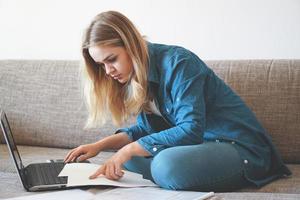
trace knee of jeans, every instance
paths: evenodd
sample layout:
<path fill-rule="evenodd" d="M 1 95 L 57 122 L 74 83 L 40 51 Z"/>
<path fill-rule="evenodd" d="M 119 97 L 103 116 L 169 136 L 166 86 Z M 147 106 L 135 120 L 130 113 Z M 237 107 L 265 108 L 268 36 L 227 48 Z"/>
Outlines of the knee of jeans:
<path fill-rule="evenodd" d="M 129 170 L 130 162 L 131 161 L 128 161 L 123 164 L 124 169 Z"/>
<path fill-rule="evenodd" d="M 134 170 L 136 167 L 136 161 L 134 157 L 133 158 L 124 163 L 123 162 L 123 166 L 126 170 L 130 171 L 134 171 Z"/>
<path fill-rule="evenodd" d="M 180 176 L 177 176 L 178 170 L 175 164 L 173 164 L 172 160 L 172 156 L 165 152 L 163 152 L 167 150 L 164 150 L 155 156 L 151 164 L 151 174 L 155 183 L 162 187 L 162 188 L 175 190 L 182 189 L 180 185 L 180 180 L 177 178 Z"/>

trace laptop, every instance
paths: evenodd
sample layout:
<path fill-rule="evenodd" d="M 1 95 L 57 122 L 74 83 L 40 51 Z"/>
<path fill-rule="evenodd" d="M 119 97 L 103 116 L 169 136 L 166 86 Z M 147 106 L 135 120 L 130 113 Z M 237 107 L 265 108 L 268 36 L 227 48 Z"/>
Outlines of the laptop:
<path fill-rule="evenodd" d="M 65 164 L 63 161 L 59 162 L 53 162 L 37 163 L 31 163 L 25 167 L 22 162 L 21 158 L 14 140 L 12 132 L 8 121 L 5 112 L 2 110 L 0 110 L 1 120 L 1 126 L 5 141 L 6 141 L 11 157 L 13 160 L 19 177 L 24 188 L 28 191 L 54 190 L 57 189 L 67 189 L 67 177 L 58 177 L 58 175 L 63 169 Z M 85 161 L 88 162 L 90 161 Z"/>

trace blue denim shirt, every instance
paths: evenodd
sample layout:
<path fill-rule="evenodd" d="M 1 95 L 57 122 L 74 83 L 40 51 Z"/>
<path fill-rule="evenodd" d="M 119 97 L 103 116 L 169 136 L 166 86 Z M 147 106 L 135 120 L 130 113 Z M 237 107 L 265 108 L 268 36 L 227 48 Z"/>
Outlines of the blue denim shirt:
<path fill-rule="evenodd" d="M 132 141 L 136 141 L 147 151 L 153 156 L 157 155 L 161 151 L 167 148 L 182 145 L 191 145 L 200 144 L 206 141 L 225 142 L 229 142 L 234 145 L 240 154 L 242 163 L 244 163 L 245 174 L 248 179 L 256 185 L 260 186 L 284 175 L 290 175 L 291 173 L 288 168 L 284 165 L 276 149 L 272 143 L 271 139 L 253 113 L 239 96 L 222 80 L 197 56 L 192 52 L 182 47 L 151 43 L 148 43 L 149 55 L 149 72 L 148 77 L 149 89 L 162 116 L 141 112 L 137 118 L 137 124 L 127 128 L 120 129 L 115 133 L 126 132 Z"/>

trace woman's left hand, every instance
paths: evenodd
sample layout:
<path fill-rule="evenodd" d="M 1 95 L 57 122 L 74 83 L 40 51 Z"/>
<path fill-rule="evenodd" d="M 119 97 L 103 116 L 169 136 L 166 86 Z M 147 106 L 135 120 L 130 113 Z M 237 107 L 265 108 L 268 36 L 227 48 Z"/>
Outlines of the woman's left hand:
<path fill-rule="evenodd" d="M 125 147 L 123 147 L 102 165 L 94 174 L 89 177 L 90 179 L 94 179 L 100 175 L 101 174 L 105 176 L 107 178 L 113 180 L 117 180 L 121 178 L 123 176 L 124 172 L 122 171 L 123 165 L 126 162 L 131 159 L 131 152 Z"/>

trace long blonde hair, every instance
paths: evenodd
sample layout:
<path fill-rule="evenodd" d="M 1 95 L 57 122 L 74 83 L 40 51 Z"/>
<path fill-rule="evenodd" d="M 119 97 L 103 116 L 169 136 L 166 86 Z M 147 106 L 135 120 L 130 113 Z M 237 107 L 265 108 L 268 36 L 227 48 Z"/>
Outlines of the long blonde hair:
<path fill-rule="evenodd" d="M 91 128 L 104 125 L 111 117 L 114 124 L 118 126 L 122 125 L 129 117 L 137 115 L 141 111 L 149 112 L 149 100 L 147 79 L 148 67 L 148 52 L 147 43 L 138 31 L 134 25 L 127 17 L 120 13 L 115 11 L 107 11 L 99 14 L 94 18 L 86 30 L 83 39 L 82 48 L 83 62 L 81 66 L 81 70 L 83 87 L 83 92 L 89 113 L 85 128 Z M 99 45 L 108 45 L 113 47 L 118 46 L 124 47 L 132 61 L 134 70 L 126 84 L 122 84 L 115 80 L 111 77 L 106 75 L 105 70 L 100 67 L 93 59 L 90 55 L 88 49 L 93 46 Z"/>

